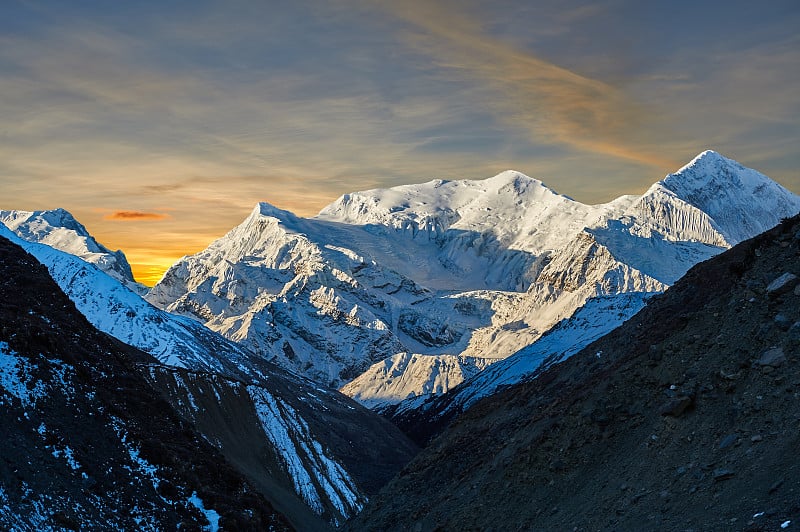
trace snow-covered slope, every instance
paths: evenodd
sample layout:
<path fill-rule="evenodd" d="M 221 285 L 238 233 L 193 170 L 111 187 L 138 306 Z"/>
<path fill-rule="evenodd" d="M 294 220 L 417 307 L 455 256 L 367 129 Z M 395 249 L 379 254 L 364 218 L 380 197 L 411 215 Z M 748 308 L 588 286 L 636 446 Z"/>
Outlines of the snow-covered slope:
<path fill-rule="evenodd" d="M 386 272 L 376 263 L 337 243 L 348 240 L 347 228 L 328 224 L 317 228 L 323 236 L 314 241 L 308 235 L 310 223 L 266 204 L 259 204 L 245 221 L 207 249 L 174 265 L 147 296 L 149 301 L 170 311 L 203 320 L 209 327 L 319 382 L 336 385 L 353 377 L 387 354 L 402 351 L 404 347 L 390 327 L 392 308 L 429 298 L 431 294 L 394 272 Z"/>
<path fill-rule="evenodd" d="M 226 529 L 241 529 L 241 522 L 261 530 L 291 530 L 291 526 L 258 490 L 197 431 L 166 404 L 160 392 L 152 388 L 136 370 L 141 363 L 155 364 L 155 359 L 96 330 L 78 312 L 37 260 L 0 236 L 0 446 L 4 455 L 0 469 L 0 529 L 19 531 L 94 530 L 211 530 L 216 523 Z"/>
<path fill-rule="evenodd" d="M 145 287 L 135 282 L 127 259 L 121 250 L 112 251 L 96 241 L 88 232 L 67 210 L 59 209 L 38 211 L 0 210 L 0 221 L 19 236 L 27 241 L 41 243 L 76 256 L 87 262 L 95 265 L 103 271 L 139 293 L 144 293 Z"/>
<path fill-rule="evenodd" d="M 526 347 L 593 298 L 662 291 L 694 264 L 800 210 L 800 198 L 765 177 L 709 150 L 640 196 L 624 196 L 603 205 L 584 205 L 547 188 L 542 182 L 509 170 L 483 181 L 440 181 L 343 195 L 313 218 L 305 219 L 260 203 L 243 223 L 203 251 L 176 263 L 146 297 L 157 306 L 200 319 L 212 329 L 318 381 L 339 387 L 368 371 L 346 391 L 381 409 L 387 402 L 449 388 L 444 384 L 464 378 L 462 359 L 500 360 Z"/>
<path fill-rule="evenodd" d="M 472 377 L 443 396 L 415 397 L 401 401 L 392 409 L 383 408 L 393 417 L 401 419 L 414 409 L 434 417 L 455 415 L 465 410 L 479 399 L 494 394 L 502 388 L 528 380 L 550 365 L 560 362 L 578 352 L 593 341 L 607 334 L 644 307 L 646 299 L 652 294 L 645 292 L 632 292 L 591 298 L 571 316 L 558 323 L 536 341 Z M 602 352 L 596 354 L 597 358 L 602 358 Z"/>
<path fill-rule="evenodd" d="M 352 397 L 364 405 L 379 412 L 388 406 L 406 400 L 416 403 L 433 395 L 443 394 L 464 381 L 476 375 L 495 360 L 449 355 L 427 355 L 400 353 L 375 364 L 360 376 L 341 388 L 342 393 Z"/>
<path fill-rule="evenodd" d="M 19 245 L 47 267 L 52 277 L 76 305 L 79 311 L 98 329 L 152 355 L 164 364 L 179 367 L 241 375 L 254 374 L 255 370 L 248 359 L 249 354 L 241 347 L 220 337 L 195 320 L 170 314 L 152 306 L 131 290 L 93 265 L 82 260 L 67 252 L 19 238 L 4 227 L 0 227 L 0 235 Z"/>
<path fill-rule="evenodd" d="M 317 514 L 332 522 L 340 522 L 354 514 L 367 498 L 363 484 L 371 484 L 374 476 L 387 479 L 413 451 L 396 429 L 342 394 L 319 386 L 268 363 L 243 347 L 207 329 L 199 322 L 157 309 L 120 283 L 92 265 L 72 255 L 45 245 L 23 240 L 1 225 L 0 235 L 20 246 L 47 267 L 51 276 L 90 323 L 100 330 L 150 354 L 167 366 L 188 369 L 201 374 L 200 381 L 211 380 L 219 385 L 198 390 L 198 378 L 182 378 L 179 372 L 153 366 L 148 373 L 153 382 L 163 387 L 167 398 L 183 397 L 174 404 L 190 419 L 205 416 L 208 410 L 224 410 L 230 418 L 223 421 L 240 428 L 246 424 L 242 408 L 253 410 L 259 417 L 250 416 L 260 435 L 271 442 L 270 451 L 300 498 Z M 224 445 L 216 435 L 220 421 L 202 431 L 225 455 L 239 451 L 240 441 Z M 398 452 L 395 460 L 367 458 L 367 447 L 390 446 Z M 243 406 L 234 409 L 226 403 L 237 399 Z M 360 450 L 351 443 L 369 440 Z M 350 426 L 364 427 L 364 432 L 354 432 Z M 364 472 L 366 464 L 374 471 Z M 341 441 L 352 442 L 342 447 Z"/>

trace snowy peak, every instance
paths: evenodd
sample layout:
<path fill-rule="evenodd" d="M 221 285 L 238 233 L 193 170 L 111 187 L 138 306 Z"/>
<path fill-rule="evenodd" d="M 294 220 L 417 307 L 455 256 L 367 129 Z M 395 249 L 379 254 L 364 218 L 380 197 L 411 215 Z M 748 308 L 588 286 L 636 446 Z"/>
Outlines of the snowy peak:
<path fill-rule="evenodd" d="M 297 221 L 298 217 L 289 211 L 278 208 L 266 202 L 259 202 L 255 207 L 248 218 L 248 220 L 256 220 L 264 217 L 269 218 L 274 218 L 283 221 Z"/>
<path fill-rule="evenodd" d="M 770 178 L 754 170 L 745 167 L 736 161 L 725 157 L 711 150 L 706 150 L 676 172 L 669 175 L 659 183 L 675 193 L 684 200 L 689 200 L 693 196 L 699 194 L 710 188 L 722 188 L 748 190 L 753 190 L 773 182 Z M 701 204 L 696 207 L 702 208 Z"/>
<path fill-rule="evenodd" d="M 586 205 L 554 192 L 540 181 L 510 170 L 483 180 L 444 180 L 345 194 L 314 217 L 303 218 L 261 202 L 242 223 L 201 252 L 178 261 L 146 298 L 160 308 L 198 319 L 217 332 L 315 380 L 338 387 L 353 382 L 347 390 L 375 407 L 405 397 L 443 391 L 474 370 L 473 360 L 501 359 L 534 342 L 555 324 L 571 316 L 592 297 L 662 291 L 696 263 L 720 252 L 733 242 L 800 210 L 797 197 L 714 152 L 705 152 L 692 163 L 652 187 L 644 196 L 627 195 L 601 205 Z"/>
<path fill-rule="evenodd" d="M 526 203 L 547 202 L 557 198 L 567 199 L 546 187 L 542 182 L 510 169 L 486 180 L 468 180 L 450 181 L 437 179 L 425 183 L 399 186 L 386 189 L 376 189 L 346 194 L 320 212 L 317 218 L 359 225 L 373 224 L 402 228 L 407 221 L 414 221 L 421 228 L 426 225 L 437 226 L 441 229 L 446 229 L 460 220 L 469 223 L 475 223 L 476 214 L 484 214 L 499 207 L 512 208 Z"/>
<path fill-rule="evenodd" d="M 87 253 L 112 253 L 109 249 L 99 244 L 77 220 L 66 210 L 59 208 L 52 210 L 26 211 L 14 210 L 0 211 L 0 219 L 10 229 L 26 240 L 35 242 L 44 243 L 74 254 L 82 252 Z"/>
<path fill-rule="evenodd" d="M 292 213 L 273 206 L 264 202 L 257 204 L 245 220 L 221 238 L 213 242 L 204 253 L 222 258 L 231 263 L 242 261 L 251 262 L 258 257 L 258 262 L 269 267 L 280 267 L 294 251 L 298 243 L 300 219 Z"/>
<path fill-rule="evenodd" d="M 669 175 L 665 180 L 669 180 L 674 177 L 676 180 L 685 179 L 688 177 L 701 178 L 699 181 L 704 182 L 719 177 L 714 173 L 721 167 L 729 167 L 734 168 L 740 171 L 745 171 L 748 169 L 736 161 L 728 158 L 712 150 L 705 150 L 699 154 L 688 163 L 674 173 Z"/>
<path fill-rule="evenodd" d="M 707 235 L 705 241 L 721 245 L 731 246 L 775 226 L 782 219 L 800 212 L 800 198 L 766 176 L 710 150 L 705 150 L 681 169 L 655 184 L 645 193 L 639 204 L 647 206 L 653 214 L 653 205 L 658 204 L 667 207 L 661 209 L 663 216 L 674 217 L 673 224 L 688 229 L 691 224 L 697 232 Z M 718 233 L 717 242 L 709 236 L 710 232 Z M 701 236 L 696 235 L 691 239 L 704 240 Z"/>
<path fill-rule="evenodd" d="M 67 211 L 61 208 L 50 210 L 29 211 L 13 210 L 0 210 L 0 221 L 20 237 L 29 242 L 41 243 L 76 256 L 87 262 L 95 265 L 103 271 L 137 291 L 141 292 L 143 288 L 134 281 L 130 266 L 122 251 L 112 251 L 95 240 L 88 230 Z"/>

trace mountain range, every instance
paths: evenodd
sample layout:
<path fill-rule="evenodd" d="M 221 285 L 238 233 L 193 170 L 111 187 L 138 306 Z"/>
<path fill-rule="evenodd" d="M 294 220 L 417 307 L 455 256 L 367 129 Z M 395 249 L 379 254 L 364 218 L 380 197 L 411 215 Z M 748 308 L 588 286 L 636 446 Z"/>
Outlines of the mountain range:
<path fill-rule="evenodd" d="M 180 259 L 145 297 L 157 307 L 192 318 L 282 366 L 333 387 L 382 412 L 415 410 L 426 400 L 470 379 L 486 379 L 471 396 L 480 397 L 535 370 L 543 351 L 574 352 L 636 313 L 647 295 L 662 292 L 692 266 L 800 211 L 800 199 L 767 177 L 709 150 L 638 196 L 624 196 L 602 205 L 585 205 L 553 191 L 540 181 L 511 170 L 482 181 L 441 181 L 346 194 L 311 218 L 301 218 L 261 202 L 243 223 L 199 253 Z M 557 324 L 563 330 L 580 328 L 579 338 L 572 332 L 554 346 L 552 336 L 537 348 L 535 342 Z M 515 354 L 520 354 L 491 373 L 481 371 Z M 567 321 L 582 307 L 584 312 L 571 323 Z"/>
<path fill-rule="evenodd" d="M 135 366 L 137 378 L 147 381 L 149 393 L 155 392 L 170 405 L 170 412 L 196 427 L 201 438 L 210 443 L 295 527 L 320 529 L 346 520 L 417 451 L 398 429 L 343 395 L 281 369 L 232 342 L 203 327 L 200 323 L 156 309 L 115 279 L 83 260 L 45 245 L 24 241 L 2 226 L 0 237 L 27 250 L 37 261 L 48 268 L 48 274 L 70 298 L 71 302 L 92 326 L 149 354 Z M 10 391 L 26 384 L 14 369 L 4 387 Z M 31 297 L 21 284 L 8 297 L 24 303 Z M 7 361 L 13 369 L 23 365 L 14 358 Z M 60 323 L 45 317 L 54 329 L 61 330 Z M 13 328 L 7 327 L 7 338 L 13 338 Z"/>
<path fill-rule="evenodd" d="M 47 361 L 14 338 L 20 323 L 10 310 L 1 330 L 3 398 L 20 412 L 9 434 L 55 456 L 75 456 L 27 433 L 29 417 L 49 404 L 44 426 L 72 405 L 70 384 L 33 378 L 54 364 L 69 375 L 76 362 L 60 348 L 73 340 L 59 335 L 62 320 L 73 320 L 87 339 L 87 359 L 77 365 L 103 364 L 109 348 L 91 349 L 104 332 L 125 345 L 110 371 L 130 376 L 148 397 L 160 397 L 163 414 L 203 441 L 228 464 L 231 477 L 268 503 L 268 519 L 303 530 L 341 525 L 369 505 L 367 521 L 377 514 L 369 501 L 419 450 L 407 436 L 424 446 L 464 412 L 541 380 L 577 353 L 586 358 L 586 347 L 646 310 L 690 268 L 800 212 L 800 198 L 763 175 L 709 150 L 640 195 L 624 196 L 602 205 L 585 205 L 557 193 L 535 179 L 511 170 L 482 181 L 441 181 L 346 194 L 311 218 L 301 218 L 265 203 L 258 204 L 244 222 L 199 253 L 180 259 L 151 290 L 135 282 L 124 254 L 102 246 L 67 211 L 0 211 L 0 232 L 9 261 L 34 261 L 44 265 L 50 278 L 35 281 L 53 293 L 63 291 L 76 308 L 53 317 L 46 313 L 31 335 L 51 346 Z M 0 522 L 12 527 L 14 510 L 42 523 L 108 520 L 116 526 L 128 526 L 107 516 L 76 509 L 74 499 L 39 499 L 38 506 L 26 506 L 23 495 L 0 492 Z M 185 509 L 180 519 L 203 523 L 194 510 L 230 526 L 249 510 L 234 507 L 210 514 L 207 497 L 191 494 L 188 487 L 179 489 Z M 10 274 L 6 297 L 25 304 L 33 295 Z M 68 458 L 58 481 L 78 491 L 81 479 Z M 63 426 L 58 437 L 65 443 L 94 405 L 82 404 L 73 426 Z M 143 522 L 172 526 L 155 503 Z M 139 462 L 130 452 L 112 458 L 132 471 Z M 80 381 L 81 394 L 99 394 L 86 379 Z M 166 460 L 192 461 L 160 449 Z M 41 390 L 40 402 L 30 400 L 26 390 Z M 14 246 L 21 247 L 34 258 L 20 258 Z M 113 433 L 103 434 L 108 446 L 116 446 Z M 142 405 L 131 403 L 124 412 L 138 412 Z M 118 416 L 121 425 L 142 421 Z M 80 311 L 88 323 L 67 316 Z M 149 463 L 141 471 L 155 471 L 160 466 Z M 605 361 L 603 348 L 591 354 Z M 391 419 L 400 430 L 367 408 Z M 190 487 L 194 479 L 174 479 Z"/>
<path fill-rule="evenodd" d="M 800 438 L 800 218 L 796 217 L 695 267 L 663 294 L 650 298 L 645 308 L 619 327 L 562 362 L 539 370 L 535 379 L 506 388 L 476 403 L 434 438 L 348 525 L 348 530 L 675 530 L 752 531 L 793 530 L 800 521 L 800 464 L 796 456 Z"/>

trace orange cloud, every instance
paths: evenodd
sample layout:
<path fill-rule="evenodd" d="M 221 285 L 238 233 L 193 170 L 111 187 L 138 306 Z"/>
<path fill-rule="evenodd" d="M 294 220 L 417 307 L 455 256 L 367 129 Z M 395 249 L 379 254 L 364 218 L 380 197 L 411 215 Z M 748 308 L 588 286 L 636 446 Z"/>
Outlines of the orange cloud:
<path fill-rule="evenodd" d="M 156 221 L 165 219 L 170 217 L 167 214 L 138 211 L 116 211 L 104 216 L 104 220 L 125 221 Z"/>
<path fill-rule="evenodd" d="M 534 142 L 551 142 L 594 153 L 665 169 L 675 168 L 680 162 L 661 155 L 660 150 L 654 150 L 641 139 L 648 134 L 647 124 L 652 111 L 637 103 L 627 94 L 618 88 L 598 80 L 586 77 L 547 61 L 488 34 L 479 19 L 441 3 L 417 0 L 405 2 L 380 2 L 386 10 L 415 27 L 404 36 L 410 45 L 430 55 L 439 66 L 474 79 L 499 94 L 486 102 L 497 111 L 500 119 L 513 126 L 527 130 Z"/>

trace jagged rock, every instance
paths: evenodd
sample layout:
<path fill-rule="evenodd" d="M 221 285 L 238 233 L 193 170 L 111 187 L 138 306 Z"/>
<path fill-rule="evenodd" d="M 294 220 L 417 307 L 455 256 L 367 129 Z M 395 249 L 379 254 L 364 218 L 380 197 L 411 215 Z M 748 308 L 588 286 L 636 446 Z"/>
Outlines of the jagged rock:
<path fill-rule="evenodd" d="M 736 442 L 738 438 L 737 434 L 730 434 L 721 440 L 719 447 L 720 450 L 723 450 L 731 446 Z"/>
<path fill-rule="evenodd" d="M 761 366 L 778 367 L 787 360 L 783 349 L 779 347 L 775 347 L 770 349 L 769 349 L 762 354 L 757 363 Z"/>
<path fill-rule="evenodd" d="M 713 479 L 717 482 L 730 479 L 736 474 L 733 470 L 720 468 L 713 471 Z"/>
<path fill-rule="evenodd" d="M 784 314 L 777 314 L 773 320 L 776 326 L 783 331 L 788 331 L 792 324 L 790 319 Z"/>
<path fill-rule="evenodd" d="M 660 407 L 659 412 L 662 416 L 680 417 L 693 403 L 693 398 L 686 396 L 679 396 L 669 400 Z"/>
<path fill-rule="evenodd" d="M 767 287 L 765 292 L 772 297 L 776 297 L 792 290 L 800 279 L 799 277 L 791 273 L 787 272 L 774 279 Z"/>
<path fill-rule="evenodd" d="M 789 338 L 796 340 L 800 340 L 800 321 L 796 322 L 789 328 L 788 333 Z"/>

